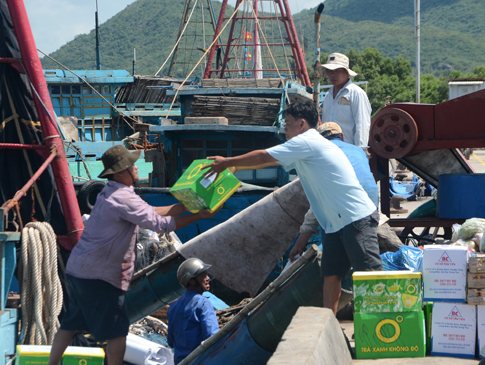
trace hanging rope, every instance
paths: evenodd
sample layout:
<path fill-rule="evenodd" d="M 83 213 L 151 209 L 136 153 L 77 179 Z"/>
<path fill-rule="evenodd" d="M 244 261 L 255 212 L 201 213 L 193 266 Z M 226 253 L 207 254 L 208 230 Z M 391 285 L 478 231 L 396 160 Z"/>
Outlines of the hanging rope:
<path fill-rule="evenodd" d="M 170 113 L 177 97 L 179 92 L 182 88 L 185 83 L 189 78 L 194 71 L 203 60 L 209 52 L 212 46 L 216 43 L 220 36 L 228 25 L 229 25 L 232 19 L 237 13 L 240 7 L 244 2 L 245 1 L 242 1 L 237 8 L 236 8 L 231 16 L 226 23 L 217 36 L 215 36 L 213 41 L 204 54 L 185 79 L 180 85 L 176 92 L 174 96 L 168 112 L 167 115 L 167 119 L 170 115 Z"/>
<path fill-rule="evenodd" d="M 53 61 L 66 70 L 70 72 L 76 76 L 81 81 L 88 86 L 112 108 L 118 112 L 122 117 L 123 121 L 133 130 L 136 129 L 124 119 L 125 117 L 132 120 L 134 123 L 138 123 L 138 120 L 126 114 L 120 110 L 105 97 L 98 91 L 84 78 L 79 75 L 74 71 L 70 69 L 50 56 L 41 51 L 42 50 L 37 49 L 37 51 L 41 53 L 46 57 Z M 42 99 L 41 99 L 32 83 L 30 83 L 35 93 L 42 103 Z M 56 120 L 50 116 L 56 125 L 57 124 Z M 48 111 L 48 110 L 44 104 L 44 108 Z"/>
<path fill-rule="evenodd" d="M 57 246 L 55 233 L 50 225 L 44 222 L 31 222 L 26 225 L 22 232 L 22 244 L 21 265 L 19 265 L 19 272 L 21 288 L 22 322 L 22 336 L 21 343 L 25 344 L 46 345 L 51 345 L 59 326 L 58 316 L 62 307 L 62 289 L 57 270 Z"/>
<path fill-rule="evenodd" d="M 176 43 L 174 47 L 168 56 L 165 61 L 155 74 L 154 76 L 157 76 L 163 68 L 177 47 L 189 23 L 193 13 L 195 9 L 197 4 L 197 0 L 196 0 L 194 5 L 192 9 L 188 19 Z"/>

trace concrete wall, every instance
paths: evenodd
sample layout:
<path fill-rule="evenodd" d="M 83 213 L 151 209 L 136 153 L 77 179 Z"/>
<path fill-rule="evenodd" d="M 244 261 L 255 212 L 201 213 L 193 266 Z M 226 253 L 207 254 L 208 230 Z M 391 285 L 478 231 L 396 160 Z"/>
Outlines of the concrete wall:
<path fill-rule="evenodd" d="M 300 307 L 291 322 L 284 334 L 274 354 L 266 365 L 287 365 L 291 364 L 312 365 L 343 365 L 352 363 L 351 355 L 339 323 L 331 310 L 325 308 L 309 307 Z"/>

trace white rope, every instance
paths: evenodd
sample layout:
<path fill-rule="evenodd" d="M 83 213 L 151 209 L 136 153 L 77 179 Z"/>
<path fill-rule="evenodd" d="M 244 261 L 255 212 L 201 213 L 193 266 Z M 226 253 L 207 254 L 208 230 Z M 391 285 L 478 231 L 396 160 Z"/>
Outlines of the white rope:
<path fill-rule="evenodd" d="M 22 263 L 20 272 L 21 280 L 22 326 L 23 344 L 48 345 L 52 344 L 55 335 L 59 327 L 58 316 L 62 308 L 62 289 L 57 270 L 57 248 L 56 237 L 52 228 L 47 222 L 31 222 L 26 225 L 22 232 Z"/>
<path fill-rule="evenodd" d="M 196 0 L 194 4 L 188 19 L 174 47 L 168 56 L 165 61 L 155 74 L 154 76 L 157 76 L 163 68 L 167 62 L 174 52 L 178 45 L 189 23 L 193 13 L 195 9 L 197 4 L 197 0 Z M 204 40 L 205 42 L 205 38 L 204 36 Z"/>

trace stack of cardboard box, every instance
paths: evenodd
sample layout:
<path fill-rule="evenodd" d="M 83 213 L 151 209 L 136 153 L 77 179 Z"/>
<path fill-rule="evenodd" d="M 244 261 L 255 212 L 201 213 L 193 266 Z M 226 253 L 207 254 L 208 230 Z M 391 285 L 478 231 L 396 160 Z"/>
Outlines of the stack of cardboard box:
<path fill-rule="evenodd" d="M 477 317 L 478 349 L 480 358 L 485 357 L 485 253 L 470 253 L 469 257 L 468 287 L 467 300 L 468 304 L 472 304 L 477 305 Z"/>
<path fill-rule="evenodd" d="M 426 347 L 424 316 L 422 309 L 422 292 L 421 273 L 406 271 L 384 271 L 382 272 L 354 272 L 353 277 L 354 305 L 354 326 L 356 358 L 364 359 L 410 357 L 425 357 Z"/>
<path fill-rule="evenodd" d="M 464 357 L 469 358 L 475 358 L 476 330 L 476 306 L 467 304 L 466 284 L 467 278 L 467 267 L 468 251 L 466 247 L 445 245 L 429 245 L 424 247 L 423 264 L 423 277 L 424 287 L 423 302 L 433 302 L 431 318 L 428 323 L 431 328 L 431 355 Z"/>

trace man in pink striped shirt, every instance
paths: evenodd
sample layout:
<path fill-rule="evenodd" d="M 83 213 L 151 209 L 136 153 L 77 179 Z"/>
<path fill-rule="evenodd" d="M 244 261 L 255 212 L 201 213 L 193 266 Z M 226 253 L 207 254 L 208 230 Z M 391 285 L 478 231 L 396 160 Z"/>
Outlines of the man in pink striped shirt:
<path fill-rule="evenodd" d="M 164 207 L 153 207 L 141 199 L 134 191 L 133 184 L 139 180 L 138 169 L 134 163 L 140 156 L 140 150 L 130 153 L 125 147 L 118 145 L 109 149 L 103 154 L 102 159 L 105 170 L 98 176 L 109 180 L 105 188 L 100 192 L 80 240 L 72 251 L 66 267 L 66 276 L 69 289 L 69 307 L 62 320 L 61 326 L 54 340 L 49 361 L 49 365 L 57 365 L 76 331 L 88 331 L 99 341 L 108 341 L 107 354 L 108 365 L 122 364 L 126 345 L 129 323 L 124 304 L 124 296 L 129 286 L 134 273 L 135 253 L 139 226 L 160 233 L 167 233 L 184 227 L 203 218 L 213 217 L 209 210 L 202 210 L 195 214 L 179 215 L 186 212 L 185 206 L 180 203 Z"/>

